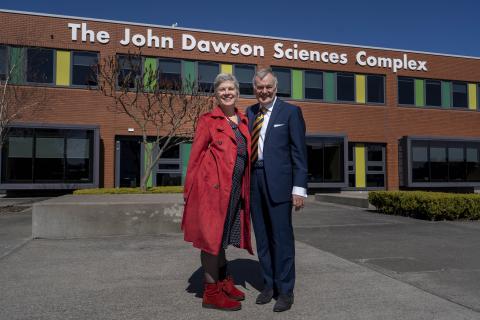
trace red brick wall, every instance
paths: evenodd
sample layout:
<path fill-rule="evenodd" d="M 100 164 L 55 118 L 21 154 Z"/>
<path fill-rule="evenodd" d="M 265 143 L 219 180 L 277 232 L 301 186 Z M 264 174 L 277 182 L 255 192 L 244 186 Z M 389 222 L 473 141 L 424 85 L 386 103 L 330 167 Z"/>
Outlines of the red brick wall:
<path fill-rule="evenodd" d="M 142 48 L 142 54 L 154 56 L 173 57 L 185 59 L 215 61 L 225 63 L 248 63 L 263 66 L 271 65 L 303 69 L 314 69 L 386 75 L 386 106 L 297 101 L 293 102 L 302 107 L 307 124 L 308 133 L 341 133 L 347 135 L 350 142 L 375 142 L 387 144 L 387 189 L 397 189 L 399 184 L 398 173 L 398 139 L 406 135 L 418 135 L 450 137 L 480 137 L 480 112 L 465 110 L 447 110 L 397 106 L 397 76 L 480 82 L 480 59 L 473 59 L 457 57 L 405 52 L 411 60 L 427 60 L 428 72 L 400 70 L 395 74 L 389 69 L 373 67 L 363 67 L 355 63 L 355 54 L 362 49 L 370 55 L 394 58 L 402 58 L 404 52 L 346 46 L 287 41 L 286 40 L 190 31 L 170 28 L 159 28 L 65 18 L 57 18 L 0 12 L 2 31 L 0 35 L 0 44 L 48 47 L 60 49 L 99 51 L 101 58 L 119 52 L 137 51 L 136 46 L 124 47 L 119 44 L 124 28 L 129 27 L 135 33 L 146 34 L 146 28 L 152 28 L 155 35 L 169 36 L 175 39 L 174 50 L 150 48 Z M 35 119 L 24 119 L 38 122 L 72 124 L 99 124 L 104 151 L 103 177 L 106 188 L 114 185 L 114 135 L 128 135 L 127 128 L 136 126 L 125 116 L 112 114 L 106 107 L 110 101 L 98 93 L 84 89 L 62 88 L 50 88 L 49 108 L 41 114 L 36 114 Z M 181 50 L 180 38 L 183 33 L 194 35 L 197 40 L 202 39 L 213 41 L 234 42 L 261 45 L 265 48 L 265 57 L 249 57 Z M 280 41 L 288 48 L 297 42 L 302 49 L 343 53 L 347 53 L 349 62 L 345 65 L 314 62 L 291 61 L 284 59 L 280 60 L 273 58 L 273 44 Z M 111 37 L 109 44 L 73 42 L 71 38 L 71 31 L 66 25 L 70 23 L 86 22 L 89 29 L 97 31 L 104 30 L 109 32 Z M 255 102 L 250 99 L 242 99 L 239 103 L 243 107 Z"/>

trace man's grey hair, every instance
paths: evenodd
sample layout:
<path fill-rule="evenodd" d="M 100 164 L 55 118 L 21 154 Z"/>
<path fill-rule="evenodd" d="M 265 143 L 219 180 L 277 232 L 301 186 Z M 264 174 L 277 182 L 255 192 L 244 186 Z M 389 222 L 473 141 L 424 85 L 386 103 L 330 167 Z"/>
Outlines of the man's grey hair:
<path fill-rule="evenodd" d="M 231 74 L 227 73 L 221 73 L 217 75 L 214 81 L 214 89 L 215 93 L 216 93 L 219 86 L 224 82 L 229 81 L 233 82 L 238 96 L 239 92 L 239 83 L 235 76 Z"/>
<path fill-rule="evenodd" d="M 274 87 L 277 87 L 278 81 L 278 80 L 271 68 L 264 68 L 257 70 L 254 76 L 252 81 L 254 89 L 256 86 L 256 79 L 257 77 L 261 79 L 265 78 L 268 74 L 271 74 L 273 78 L 274 82 Z"/>

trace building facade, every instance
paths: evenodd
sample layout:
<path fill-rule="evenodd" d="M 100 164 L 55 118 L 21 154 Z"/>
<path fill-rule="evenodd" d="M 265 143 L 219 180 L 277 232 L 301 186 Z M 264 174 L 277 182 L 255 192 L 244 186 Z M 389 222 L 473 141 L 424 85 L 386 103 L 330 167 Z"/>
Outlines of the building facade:
<path fill-rule="evenodd" d="M 110 101 L 91 88 L 97 84 L 91 68 L 104 57 L 115 56 L 119 62 L 133 52 L 142 52 L 141 65 L 158 68 L 171 77 L 180 80 L 193 79 L 208 89 L 219 72 L 235 73 L 241 85 L 240 108 L 255 104 L 251 82 L 256 67 L 272 67 L 279 80 L 277 96 L 301 107 L 306 121 L 309 176 L 309 188 L 346 189 L 458 189 L 471 191 L 480 186 L 480 58 L 348 45 L 217 32 L 92 19 L 0 10 L 2 29 L 0 36 L 0 79 L 5 80 L 10 71 L 12 84 L 35 90 L 44 89 L 49 96 L 47 108 L 26 115 L 12 125 L 2 149 L 0 189 L 72 189 L 96 186 L 106 187 L 138 185 L 144 159 L 138 129 L 126 116 L 113 113 L 108 108 Z M 179 185 L 184 178 L 190 147 L 185 144 L 168 152 L 160 161 L 151 179 L 151 185 Z"/>

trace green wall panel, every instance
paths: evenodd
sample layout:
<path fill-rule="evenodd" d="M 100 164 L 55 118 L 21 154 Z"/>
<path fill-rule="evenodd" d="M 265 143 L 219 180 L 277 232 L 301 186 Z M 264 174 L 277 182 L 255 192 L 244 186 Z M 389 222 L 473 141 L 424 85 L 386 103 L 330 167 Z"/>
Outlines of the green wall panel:
<path fill-rule="evenodd" d="M 336 100 L 335 89 L 335 73 L 328 72 L 324 72 L 324 100 L 327 102 L 332 102 Z"/>
<path fill-rule="evenodd" d="M 446 108 L 450 108 L 451 106 L 451 82 L 446 81 L 442 81 L 441 84 L 442 103 L 442 107 Z"/>
<path fill-rule="evenodd" d="M 420 107 L 425 105 L 424 85 L 424 80 L 422 79 L 415 79 L 415 105 Z"/>
<path fill-rule="evenodd" d="M 188 163 L 190 155 L 191 149 L 191 143 L 184 143 L 186 144 L 181 144 L 180 147 L 181 166 L 182 172 L 182 185 L 184 185 L 186 175 L 187 171 Z"/>
<path fill-rule="evenodd" d="M 156 81 L 157 59 L 153 58 L 146 58 L 144 62 L 144 84 L 145 88 L 149 90 L 153 90 L 155 88 L 156 82 Z"/>
<path fill-rule="evenodd" d="M 303 71 L 299 70 L 292 70 L 292 86 L 293 90 L 292 94 L 292 98 L 297 99 L 303 99 Z"/>
<path fill-rule="evenodd" d="M 195 62 L 189 61 L 183 61 L 183 70 L 182 79 L 184 90 L 191 91 L 194 87 L 194 86 L 196 79 L 196 73 Z"/>
<path fill-rule="evenodd" d="M 14 47 L 10 47 L 9 49 L 10 57 L 9 64 L 9 68 L 12 69 L 11 80 L 11 82 L 15 84 L 19 84 L 24 83 L 24 62 L 25 50 L 22 48 Z"/>

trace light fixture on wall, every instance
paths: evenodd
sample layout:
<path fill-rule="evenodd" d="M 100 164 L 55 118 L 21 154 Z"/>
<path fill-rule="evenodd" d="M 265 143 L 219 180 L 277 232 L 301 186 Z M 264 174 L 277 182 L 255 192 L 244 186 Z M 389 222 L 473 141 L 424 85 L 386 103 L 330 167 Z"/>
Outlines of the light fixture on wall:
<path fill-rule="evenodd" d="M 134 128 L 128 128 L 128 132 L 134 132 L 135 131 Z"/>

